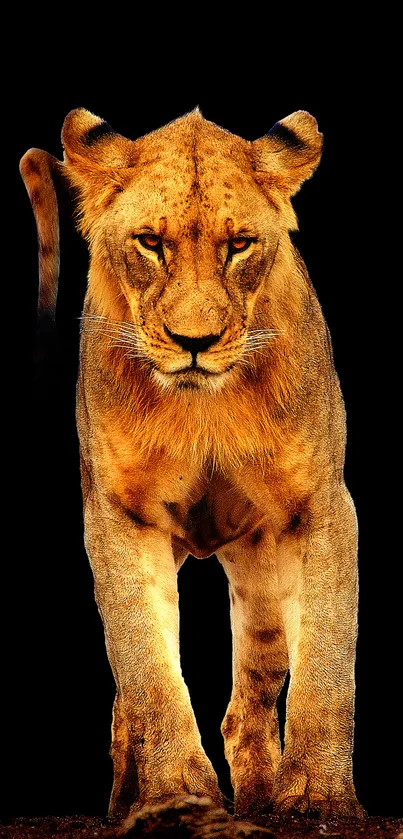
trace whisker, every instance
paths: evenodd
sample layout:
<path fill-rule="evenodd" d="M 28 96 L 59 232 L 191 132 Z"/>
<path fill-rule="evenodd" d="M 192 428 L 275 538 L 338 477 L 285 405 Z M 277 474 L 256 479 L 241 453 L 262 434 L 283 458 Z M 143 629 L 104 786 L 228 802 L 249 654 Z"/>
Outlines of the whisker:
<path fill-rule="evenodd" d="M 248 334 L 254 334 L 259 333 L 263 334 L 272 333 L 279 334 L 284 330 L 278 330 L 268 327 L 267 328 L 253 329 L 249 329 L 247 330 Z"/>
<path fill-rule="evenodd" d="M 110 347 L 111 346 L 131 347 L 135 349 L 140 348 L 144 345 L 139 341 L 121 340 L 114 336 L 104 336 L 108 339 Z"/>
<path fill-rule="evenodd" d="M 270 344 L 269 343 L 268 341 L 256 341 L 258 342 L 249 343 L 245 343 L 244 347 L 247 349 L 252 349 L 257 348 L 266 347 Z"/>
<path fill-rule="evenodd" d="M 119 330 L 88 328 L 86 330 L 86 334 L 91 334 L 104 335 L 108 337 L 113 337 L 137 341 L 141 340 L 138 335 L 135 334 L 125 333 Z"/>
<path fill-rule="evenodd" d="M 127 334 L 138 334 L 137 329 L 130 329 L 117 325 L 110 324 L 108 323 L 104 325 L 97 325 L 96 323 L 90 322 L 89 326 L 85 328 L 92 328 L 102 332 L 105 331 L 110 331 L 121 332 Z"/>
<path fill-rule="evenodd" d="M 122 321 L 121 322 L 122 323 L 129 326 L 135 325 L 136 326 L 141 326 L 141 324 L 133 321 L 130 322 Z M 117 320 L 116 323 L 118 323 L 118 322 Z M 119 322 L 120 323 L 120 320 Z"/>
<path fill-rule="evenodd" d="M 127 359 L 142 358 L 147 358 L 147 356 L 143 353 L 126 353 L 125 356 Z"/>
<path fill-rule="evenodd" d="M 245 348 L 246 349 L 250 351 L 252 351 L 256 349 L 266 348 L 268 345 L 267 343 L 256 343 L 258 344 L 250 345 L 246 345 Z"/>
<path fill-rule="evenodd" d="M 140 344 L 136 344 L 129 342 L 114 342 L 113 341 L 112 346 L 118 348 L 137 349 L 141 349 L 141 345 Z"/>
<path fill-rule="evenodd" d="M 134 330 L 120 327 L 123 322 L 112 322 L 102 316 L 87 316 L 90 321 L 89 326 L 86 326 L 86 333 L 91 334 L 102 335 L 109 339 L 112 348 L 120 348 L 130 350 L 133 352 L 124 354 L 129 358 L 142 357 L 147 358 L 146 354 L 143 350 L 143 343 Z M 97 326 L 93 321 L 102 320 L 106 324 Z M 132 351 L 137 350 L 137 352 Z"/>
<path fill-rule="evenodd" d="M 269 336 L 270 337 L 274 334 L 273 331 L 256 331 L 252 333 L 247 333 L 246 338 L 252 339 L 256 338 L 265 337 Z"/>
<path fill-rule="evenodd" d="M 245 342 L 244 347 L 250 349 L 262 347 L 266 347 L 270 345 L 272 345 L 270 341 L 265 341 L 259 340 L 261 341 L 251 342 Z"/>
<path fill-rule="evenodd" d="M 121 324 L 126 325 L 130 327 L 135 326 L 140 326 L 140 323 L 123 321 L 117 321 L 110 319 L 105 316 L 89 314 L 83 314 L 75 319 L 82 320 L 90 319 L 95 320 L 100 320 L 106 322 L 106 323 L 120 326 Z"/>
<path fill-rule="evenodd" d="M 269 334 L 271 335 L 265 334 L 267 335 L 257 335 L 245 338 L 245 344 L 253 344 L 257 342 L 261 342 L 263 341 L 266 343 L 270 342 L 277 338 L 279 336 L 276 334 Z"/>
<path fill-rule="evenodd" d="M 279 336 L 278 335 L 277 333 L 264 333 L 266 334 L 255 335 L 246 337 L 245 340 L 246 343 L 253 343 L 257 341 L 268 341 Z"/>
<path fill-rule="evenodd" d="M 148 356 L 144 353 L 126 353 L 125 356 L 128 359 L 143 358 L 149 360 Z"/>
<path fill-rule="evenodd" d="M 87 320 L 89 325 L 101 332 L 107 332 L 111 333 L 113 332 L 127 336 L 136 336 L 138 332 L 138 327 L 141 324 L 132 323 L 124 321 L 112 321 L 101 316 L 96 316 L 88 315 L 77 319 L 82 321 L 84 327 L 88 331 Z"/>
<path fill-rule="evenodd" d="M 112 344 L 111 347 L 113 349 L 119 349 L 127 351 L 142 353 L 144 354 L 144 350 L 142 346 L 141 345 L 125 344 Z"/>

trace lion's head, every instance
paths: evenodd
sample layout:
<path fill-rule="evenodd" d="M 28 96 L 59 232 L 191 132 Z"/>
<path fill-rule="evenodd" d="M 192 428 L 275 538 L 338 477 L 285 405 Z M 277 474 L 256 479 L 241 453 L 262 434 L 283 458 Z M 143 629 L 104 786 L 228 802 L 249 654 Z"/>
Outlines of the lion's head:
<path fill-rule="evenodd" d="M 256 317 L 257 303 L 275 297 L 270 282 L 282 282 L 272 265 L 284 256 L 289 231 L 298 225 L 289 199 L 319 163 L 322 141 L 314 118 L 302 110 L 277 123 L 265 137 L 251 143 L 204 119 L 198 109 L 135 142 L 116 134 L 107 123 L 82 108 L 68 114 L 62 131 L 65 160 L 60 166 L 77 193 L 79 227 L 89 243 L 91 255 L 88 295 L 97 326 L 116 343 L 148 362 L 152 378 L 167 390 L 187 388 L 217 390 L 239 370 L 251 352 L 256 352 L 276 333 L 269 327 L 260 328 Z M 22 162 L 22 171 L 29 169 L 29 151 Z"/>

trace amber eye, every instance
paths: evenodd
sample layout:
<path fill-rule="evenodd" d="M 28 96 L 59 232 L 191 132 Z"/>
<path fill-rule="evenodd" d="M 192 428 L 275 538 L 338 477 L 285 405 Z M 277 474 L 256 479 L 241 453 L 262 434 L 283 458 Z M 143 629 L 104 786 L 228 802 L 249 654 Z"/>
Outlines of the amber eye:
<path fill-rule="evenodd" d="M 249 238 L 241 236 L 233 238 L 230 242 L 230 253 L 238 253 L 244 251 L 249 248 L 252 240 Z"/>
<path fill-rule="evenodd" d="M 160 248 L 161 240 L 159 236 L 152 234 L 143 234 L 138 237 L 141 244 L 146 248 L 152 250 L 157 250 Z"/>

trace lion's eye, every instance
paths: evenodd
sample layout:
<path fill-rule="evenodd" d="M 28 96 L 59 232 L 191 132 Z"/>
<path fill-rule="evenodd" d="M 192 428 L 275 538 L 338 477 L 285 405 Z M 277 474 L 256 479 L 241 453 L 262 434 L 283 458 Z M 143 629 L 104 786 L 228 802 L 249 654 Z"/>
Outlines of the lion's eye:
<path fill-rule="evenodd" d="M 161 244 L 161 240 L 159 236 L 151 234 L 143 234 L 138 237 L 141 244 L 146 248 L 152 250 L 158 250 Z"/>
<path fill-rule="evenodd" d="M 252 241 L 252 239 L 242 236 L 233 238 L 230 242 L 230 254 L 237 253 L 244 251 L 248 249 Z"/>

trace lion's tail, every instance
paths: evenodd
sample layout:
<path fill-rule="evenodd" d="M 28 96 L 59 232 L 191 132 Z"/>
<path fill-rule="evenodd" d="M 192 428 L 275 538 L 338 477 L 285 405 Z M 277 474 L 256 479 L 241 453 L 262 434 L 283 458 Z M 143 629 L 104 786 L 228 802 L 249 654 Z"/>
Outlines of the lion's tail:
<path fill-rule="evenodd" d="M 40 343 L 47 343 L 48 338 L 56 336 L 55 316 L 59 274 L 59 215 L 56 183 L 63 179 L 61 162 L 45 151 L 33 148 L 27 151 L 20 161 L 20 172 L 29 195 L 36 221 L 38 241 L 39 273 L 37 336 Z"/>

